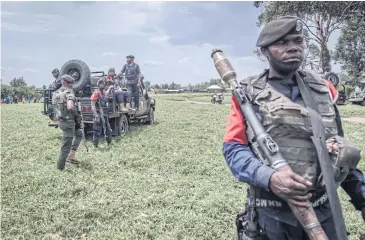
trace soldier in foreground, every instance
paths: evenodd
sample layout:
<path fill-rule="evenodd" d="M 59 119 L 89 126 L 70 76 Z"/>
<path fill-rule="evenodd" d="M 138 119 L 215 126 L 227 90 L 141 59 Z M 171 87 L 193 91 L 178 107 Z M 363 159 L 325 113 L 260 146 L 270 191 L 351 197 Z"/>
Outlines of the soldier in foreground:
<path fill-rule="evenodd" d="M 267 24 L 259 35 L 257 45 L 268 60 L 270 68 L 259 75 L 247 78 L 245 83 L 255 102 L 253 106 L 264 128 L 278 145 L 283 157 L 289 165 L 292 171 L 287 170 L 288 164 L 276 170 L 262 163 L 252 149 L 254 139 L 248 129 L 239 104 L 236 99 L 232 97 L 231 109 L 227 127 L 223 142 L 223 155 L 233 175 L 240 181 L 250 184 L 247 196 L 246 211 L 237 218 L 237 224 L 239 239 L 245 238 L 278 240 L 285 239 L 308 239 L 307 231 L 318 227 L 318 225 L 311 225 L 304 229 L 294 213 L 293 208 L 302 209 L 309 209 L 308 199 L 312 205 L 319 224 L 329 239 L 338 240 L 345 239 L 337 236 L 334 222 L 339 216 L 332 216 L 331 210 L 326 190 L 324 186 L 316 147 L 311 139 L 315 126 L 310 119 L 312 111 L 307 107 L 308 92 L 312 96 L 315 104 L 319 108 L 317 116 L 322 117 L 327 143 L 327 147 L 334 165 L 340 163 L 341 167 L 350 167 L 347 173 L 340 179 L 335 179 L 351 198 L 351 202 L 357 210 L 362 211 L 362 215 L 365 221 L 365 188 L 364 175 L 356 166 L 360 158 L 360 152 L 354 145 L 342 138 L 344 135 L 340 116 L 335 102 L 338 94 L 335 87 L 328 81 L 322 80 L 318 75 L 305 71 L 298 71 L 303 59 L 304 44 L 302 26 L 300 20 L 295 17 L 281 17 Z M 308 84 L 308 91 L 298 91 Z M 309 239 L 317 239 L 312 234 Z"/>
<path fill-rule="evenodd" d="M 90 98 L 91 100 L 91 104 L 92 110 L 94 114 L 93 133 L 93 143 L 96 148 L 98 147 L 99 139 L 103 134 L 106 139 L 109 146 L 112 140 L 112 131 L 110 127 L 109 122 L 107 104 L 105 89 L 106 81 L 102 78 L 98 80 L 97 85 L 99 89 L 94 92 Z"/>
<path fill-rule="evenodd" d="M 135 105 L 134 106 L 135 110 L 138 110 L 139 106 L 139 90 L 141 83 L 141 74 L 139 65 L 134 62 L 134 57 L 133 55 L 129 55 L 125 58 L 127 58 L 127 64 L 124 65 L 121 71 L 118 75 L 118 78 L 121 74 L 125 73 L 125 79 L 126 77 L 128 91 L 134 96 L 134 101 Z"/>
<path fill-rule="evenodd" d="M 72 87 L 75 81 L 71 76 L 67 75 L 63 75 L 60 79 L 61 83 L 61 87 L 53 93 L 52 102 L 54 106 L 55 111 L 55 115 L 58 121 L 58 127 L 62 130 L 63 134 L 61 145 L 61 149 L 60 154 L 58 160 L 57 169 L 62 170 L 65 168 L 66 159 L 69 163 L 77 164 L 80 162 L 75 158 L 75 154 L 79 146 L 82 139 L 82 129 L 80 129 L 81 123 L 80 125 L 81 117 L 76 108 L 75 102 L 76 100 Z"/>

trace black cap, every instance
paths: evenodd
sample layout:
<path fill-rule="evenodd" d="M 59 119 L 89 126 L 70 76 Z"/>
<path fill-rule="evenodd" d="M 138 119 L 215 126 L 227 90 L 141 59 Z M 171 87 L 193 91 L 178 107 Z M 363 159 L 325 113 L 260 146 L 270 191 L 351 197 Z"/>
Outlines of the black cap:
<path fill-rule="evenodd" d="M 303 22 L 298 17 L 294 16 L 284 16 L 276 19 L 266 24 L 266 25 L 261 32 L 258 38 L 256 45 L 258 47 L 266 47 L 274 43 L 290 33 L 302 33 L 303 26 Z"/>

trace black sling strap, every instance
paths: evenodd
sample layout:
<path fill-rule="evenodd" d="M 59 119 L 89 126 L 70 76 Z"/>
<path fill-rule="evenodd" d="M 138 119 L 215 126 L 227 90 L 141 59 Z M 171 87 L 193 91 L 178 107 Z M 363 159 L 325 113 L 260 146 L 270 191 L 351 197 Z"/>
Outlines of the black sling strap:
<path fill-rule="evenodd" d="M 295 75 L 300 92 L 302 96 L 304 102 L 309 112 L 309 119 L 310 117 L 313 132 L 313 136 L 311 138 L 315 146 L 317 153 L 322 173 L 325 186 L 328 196 L 332 214 L 335 226 L 337 238 L 340 240 L 347 240 L 348 238 L 343 216 L 340 202 L 335 184 L 334 177 L 333 169 L 329 154 L 327 148 L 325 134 L 325 130 L 322 118 L 319 114 L 319 110 L 317 104 L 314 102 L 313 97 L 307 85 L 297 71 Z"/>

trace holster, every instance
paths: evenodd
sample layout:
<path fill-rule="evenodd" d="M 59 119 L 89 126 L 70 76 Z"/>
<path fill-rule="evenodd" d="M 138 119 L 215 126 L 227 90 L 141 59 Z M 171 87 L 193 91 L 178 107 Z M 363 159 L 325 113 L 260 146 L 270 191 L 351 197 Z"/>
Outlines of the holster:
<path fill-rule="evenodd" d="M 246 204 L 246 208 L 243 213 L 238 214 L 236 218 L 236 222 L 237 234 L 238 240 L 252 240 L 257 239 L 260 235 L 261 237 L 261 232 L 262 232 L 260 228 L 257 220 L 257 216 L 255 206 L 255 191 L 251 186 L 249 191 L 247 189 L 249 201 Z"/>

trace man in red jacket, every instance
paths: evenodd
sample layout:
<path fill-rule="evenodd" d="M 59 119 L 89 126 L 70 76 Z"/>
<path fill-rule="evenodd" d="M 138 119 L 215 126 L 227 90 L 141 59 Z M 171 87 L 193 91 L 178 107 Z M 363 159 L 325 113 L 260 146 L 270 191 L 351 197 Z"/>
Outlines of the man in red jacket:
<path fill-rule="evenodd" d="M 306 71 L 299 71 L 303 58 L 304 44 L 302 26 L 298 18 L 288 16 L 279 18 L 268 23 L 262 31 L 257 41 L 257 45 L 268 60 L 270 68 L 259 75 L 247 78 L 245 83 L 249 83 L 249 90 L 255 100 L 254 109 L 265 129 L 279 146 L 281 153 L 294 172 L 277 171 L 259 161 L 251 150 L 249 137 L 240 107 L 236 100 L 232 96 L 231 108 L 223 145 L 223 155 L 233 175 L 240 181 L 250 185 L 247 195 L 248 202 L 244 213 L 237 218 L 238 234 L 242 234 L 242 222 L 249 223 L 248 227 L 254 232 L 259 229 L 263 232 L 257 239 L 281 240 L 286 239 L 303 239 L 307 237 L 304 230 L 289 208 L 287 201 L 295 206 L 306 206 L 305 200 L 310 200 L 319 222 L 329 239 L 337 239 L 334 223 L 326 191 L 320 180 L 321 174 L 317 153 L 311 138 L 313 132 L 311 123 L 308 119 L 308 111 L 297 83 L 296 74 L 300 74 L 301 78 L 306 83 L 315 103 L 318 107 L 318 112 L 324 123 L 326 139 L 336 136 L 344 137 L 340 115 L 335 103 L 338 96 L 336 88 L 328 81 L 323 80 L 316 74 Z M 361 211 L 365 221 L 365 184 L 363 172 L 352 166 L 341 186 L 351 198 L 351 202 L 357 210 Z M 337 147 L 337 143 L 328 145 L 330 151 Z"/>

